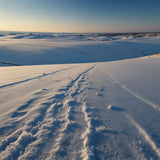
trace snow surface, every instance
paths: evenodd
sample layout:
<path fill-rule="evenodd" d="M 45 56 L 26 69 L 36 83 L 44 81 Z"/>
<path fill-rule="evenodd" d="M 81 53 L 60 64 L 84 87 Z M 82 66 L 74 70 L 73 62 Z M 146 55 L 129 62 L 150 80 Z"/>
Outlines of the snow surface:
<path fill-rule="evenodd" d="M 0 65 L 4 66 L 5 65 L 24 65 L 55 64 L 78 63 L 85 63 L 102 62 L 118 60 L 140 57 L 154 54 L 159 53 L 160 49 L 160 36 L 152 37 L 144 37 L 140 38 L 131 36 L 118 36 L 110 37 L 106 36 L 84 35 L 71 35 L 63 34 L 65 35 L 58 34 L 54 35 L 42 34 L 43 35 L 35 34 L 17 34 L 15 35 L 7 35 L 0 38 Z M 107 39 L 110 41 L 103 41 Z"/>
<path fill-rule="evenodd" d="M 104 160 L 125 160 L 160 159 L 160 84 L 160 46 L 160 39 L 157 37 L 138 37 L 124 36 L 108 37 L 112 41 L 102 41 L 107 37 L 101 36 L 92 36 L 86 35 L 82 36 L 68 35 L 49 35 L 18 34 L 14 35 L 5 35 L 0 38 L 0 59 L 1 63 L 0 72 L 0 155 L 0 159 L 5 160 L 27 160 L 36 159 L 45 160 L 59 159 L 63 160 L 74 159 L 93 160 L 91 159 Z M 28 65 L 26 66 L 13 66 L 15 65 Z M 13 65 L 12 67 L 7 65 Z"/>

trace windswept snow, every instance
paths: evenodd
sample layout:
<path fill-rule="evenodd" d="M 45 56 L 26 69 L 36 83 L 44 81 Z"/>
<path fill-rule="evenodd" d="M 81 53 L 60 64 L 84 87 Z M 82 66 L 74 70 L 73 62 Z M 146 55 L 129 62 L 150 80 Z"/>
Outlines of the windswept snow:
<path fill-rule="evenodd" d="M 160 41 L 159 36 L 155 37 L 116 36 L 94 35 L 63 35 L 59 34 L 51 35 L 38 35 L 25 33 L 27 34 L 5 35 L 0 37 L 0 60 L 3 67 L 0 67 L 0 154 L 0 159 L 5 160 L 29 160 L 33 159 L 48 160 L 62 160 L 76 159 L 89 160 L 96 159 L 107 160 L 105 159 L 114 160 L 121 159 L 125 160 L 160 159 L 160 84 L 160 53 Z M 28 66 L 15 66 L 11 64 L 26 65 Z M 4 66 L 5 64 L 13 66 Z"/>
<path fill-rule="evenodd" d="M 160 36 L 157 36 L 157 40 L 152 37 L 144 37 L 140 38 L 131 36 L 113 36 L 107 37 L 109 36 L 81 35 L 63 35 L 59 34 L 55 35 L 47 35 L 43 34 L 41 35 L 27 34 L 17 35 L 7 35 L 0 38 L 0 65 L 25 65 L 54 64 L 83 63 L 104 62 L 108 61 L 121 60 L 131 58 L 141 57 L 159 53 L 160 47 L 159 42 L 160 44 Z M 103 41 L 104 37 L 110 39 L 114 39 L 109 41 Z M 42 37 L 40 39 L 30 38 L 34 36 Z M 46 38 L 48 36 L 54 36 L 50 39 Z M 89 36 L 92 40 L 88 40 Z"/>

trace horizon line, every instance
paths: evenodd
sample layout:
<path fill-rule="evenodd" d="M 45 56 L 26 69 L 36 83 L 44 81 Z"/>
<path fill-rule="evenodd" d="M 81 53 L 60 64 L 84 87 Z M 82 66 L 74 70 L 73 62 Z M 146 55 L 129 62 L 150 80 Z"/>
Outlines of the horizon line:
<path fill-rule="evenodd" d="M 19 32 L 34 33 L 65 33 L 63 34 L 68 33 L 74 33 L 74 34 L 78 33 L 76 34 L 81 33 L 87 34 L 88 33 L 103 34 L 101 33 L 105 34 L 109 34 L 116 33 L 114 34 L 118 33 L 117 34 L 119 33 L 124 34 L 122 33 L 126 34 L 129 33 L 127 34 L 132 33 L 160 33 L 160 31 L 135 31 L 121 32 L 105 32 L 107 31 L 103 32 L 104 31 L 100 32 L 56 32 L 52 31 L 54 32 L 50 31 L 46 32 L 48 31 L 20 31 L 12 30 L 14 31 L 10 30 L 0 30 L 0 32 Z"/>

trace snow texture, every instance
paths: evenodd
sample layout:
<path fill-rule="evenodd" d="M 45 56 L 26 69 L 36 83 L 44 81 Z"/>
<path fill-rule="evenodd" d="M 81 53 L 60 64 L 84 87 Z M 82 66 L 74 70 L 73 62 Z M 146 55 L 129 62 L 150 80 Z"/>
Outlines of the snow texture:
<path fill-rule="evenodd" d="M 103 35 L 53 34 L 19 33 L 13 34 L 0 35 L 0 103 L 0 160 L 42 160 L 61 159 L 65 160 L 74 159 L 91 160 L 96 159 L 107 160 L 124 159 L 122 160 L 160 159 L 160 87 L 160 49 L 160 36 L 151 36 L 148 34 L 144 36 L 125 35 L 113 36 Z"/>

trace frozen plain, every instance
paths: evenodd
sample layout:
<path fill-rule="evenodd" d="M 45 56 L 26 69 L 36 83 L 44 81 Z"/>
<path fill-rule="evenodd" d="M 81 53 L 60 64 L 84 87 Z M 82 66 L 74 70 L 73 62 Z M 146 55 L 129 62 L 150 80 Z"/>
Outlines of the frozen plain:
<path fill-rule="evenodd" d="M 160 84 L 160 36 L 147 36 L 143 37 L 129 36 L 111 36 L 79 35 L 43 34 L 41 35 L 24 33 L 26 34 L 5 35 L 1 35 L 0 40 L 0 59 L 1 63 L 0 72 L 0 153 L 0 159 L 5 160 L 23 160 L 40 159 L 44 160 L 61 159 L 80 159 L 87 160 L 92 159 L 103 160 L 123 160 L 160 159 Z M 15 65 L 25 65 L 23 66 L 13 66 Z"/>

